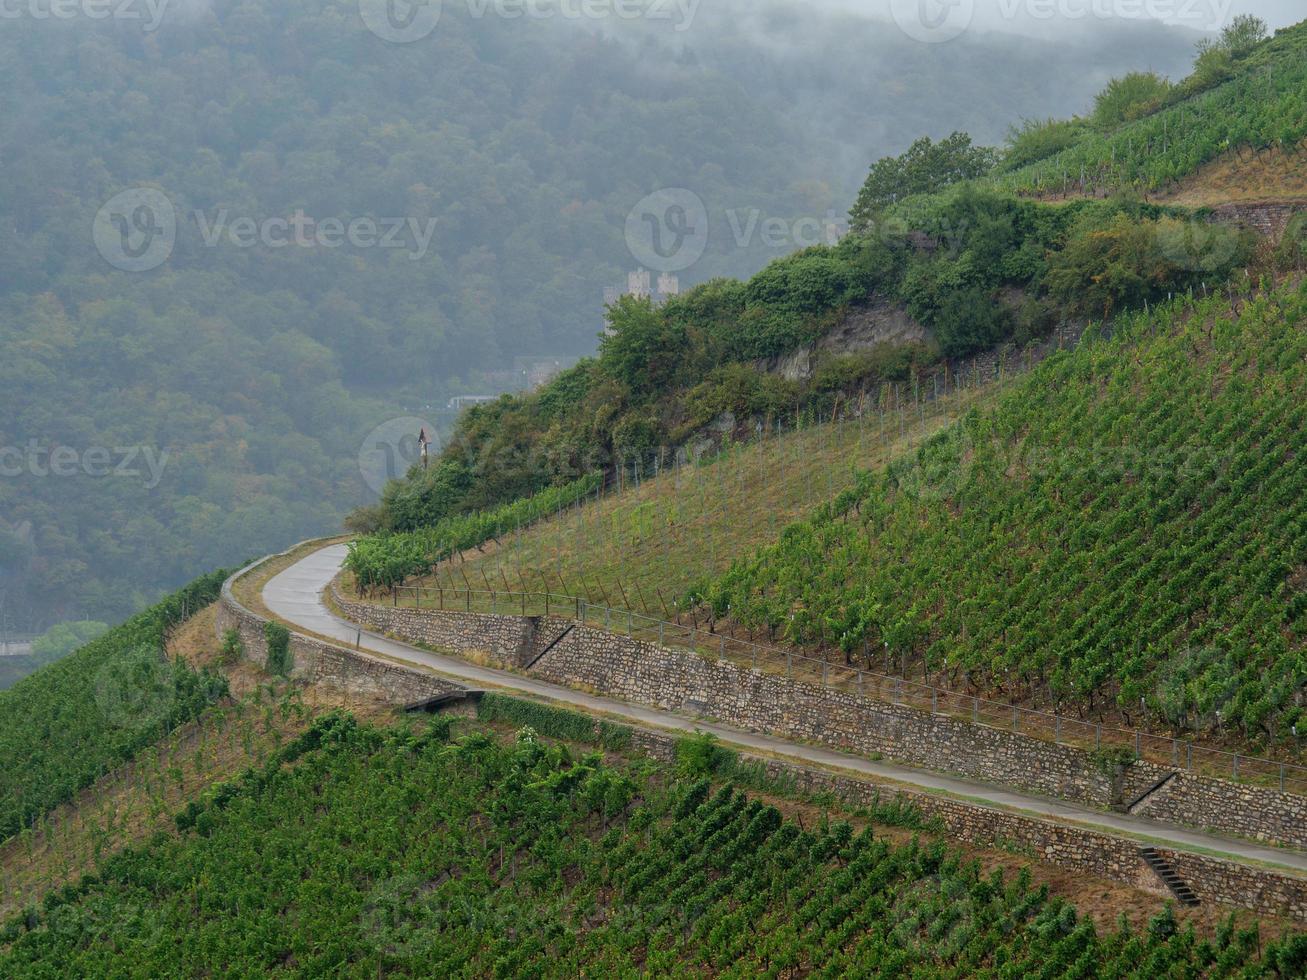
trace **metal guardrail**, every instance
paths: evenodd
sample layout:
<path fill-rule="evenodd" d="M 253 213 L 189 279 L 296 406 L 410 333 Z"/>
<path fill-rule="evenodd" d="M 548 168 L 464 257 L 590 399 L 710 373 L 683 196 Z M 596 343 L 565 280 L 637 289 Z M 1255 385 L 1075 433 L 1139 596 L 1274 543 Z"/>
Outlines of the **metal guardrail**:
<path fill-rule="evenodd" d="M 892 704 L 903 705 L 1084 750 L 1125 749 L 1141 760 L 1175 769 L 1307 796 L 1307 767 L 1252 755 L 1207 748 L 1187 740 L 1114 727 L 952 691 L 856 667 L 808 657 L 803 654 L 594 603 L 584 598 L 541 592 L 522 592 L 396 585 L 391 591 L 392 604 L 398 607 L 402 596 L 409 596 L 415 609 L 557 616 L 663 646 L 683 648 L 801 680 Z"/>

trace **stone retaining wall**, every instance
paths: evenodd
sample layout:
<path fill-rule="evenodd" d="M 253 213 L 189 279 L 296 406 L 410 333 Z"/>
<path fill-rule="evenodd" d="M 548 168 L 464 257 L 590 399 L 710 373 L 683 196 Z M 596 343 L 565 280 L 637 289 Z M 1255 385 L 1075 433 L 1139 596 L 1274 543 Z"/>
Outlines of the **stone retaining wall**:
<path fill-rule="evenodd" d="M 866 755 L 877 753 L 895 761 L 1106 809 L 1129 801 L 1173 770 L 1144 761 L 1122 772 L 1108 772 L 1085 751 L 905 706 L 886 703 L 704 657 L 691 652 L 666 648 L 579 624 L 530 671 L 531 676 L 612 697 L 714 719 L 737 728 L 821 744 Z M 1307 847 L 1307 798 L 1182 772 L 1140 811 L 1149 818 L 1298 847 Z M 504 665 L 521 666 L 520 649 L 532 647 L 531 631 L 554 635 L 570 621 L 396 608 L 350 600 L 335 590 L 334 597 L 344 615 L 375 630 L 413 642 L 457 652 L 488 654 Z"/>
<path fill-rule="evenodd" d="M 1168 899 L 1173 896 L 1141 857 L 1139 842 L 920 791 L 768 759 L 758 759 L 770 779 L 786 782 L 803 794 L 828 794 L 848 806 L 865 806 L 898 801 L 916 808 L 926 819 L 938 821 L 948 837 L 974 845 L 1005 850 L 1041 862 L 1126 884 Z M 1250 866 L 1158 846 L 1158 854 L 1172 865 L 1203 902 L 1215 903 L 1300 921 L 1307 921 L 1307 877 Z M 631 747 L 663 762 L 675 762 L 675 737 L 656 732 L 634 728 Z"/>
<path fill-rule="evenodd" d="M 363 652 L 336 646 L 292 631 L 289 647 L 292 660 L 290 676 L 308 683 L 322 684 L 353 693 L 363 693 L 400 705 L 413 704 L 447 694 L 465 691 L 463 687 L 419 670 L 377 658 Z M 247 659 L 265 668 L 267 661 L 267 644 L 264 630 L 267 620 L 247 609 L 236 600 L 231 590 L 232 582 L 244 572 L 239 572 L 225 583 L 217 605 L 216 627 L 219 637 L 228 629 L 235 629 L 241 637 Z"/>
<path fill-rule="evenodd" d="M 1241 225 L 1250 228 L 1273 243 L 1277 243 L 1281 240 L 1288 225 L 1296 214 L 1307 212 L 1307 205 L 1288 203 L 1254 203 L 1240 204 L 1236 203 L 1216 206 L 1211 212 L 1214 219 L 1221 222 Z"/>

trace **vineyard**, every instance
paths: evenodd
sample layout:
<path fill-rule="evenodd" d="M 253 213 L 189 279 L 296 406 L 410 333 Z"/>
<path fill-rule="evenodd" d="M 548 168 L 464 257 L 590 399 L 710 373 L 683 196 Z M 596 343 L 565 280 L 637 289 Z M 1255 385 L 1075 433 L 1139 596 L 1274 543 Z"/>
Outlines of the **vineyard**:
<path fill-rule="evenodd" d="M 487 511 L 445 518 L 428 527 L 413 531 L 366 537 L 351 543 L 345 565 L 361 589 L 386 588 L 429 573 L 442 561 L 468 550 L 479 549 L 489 541 L 496 541 L 544 517 L 555 514 L 584 500 L 602 487 L 602 475 L 591 474 L 563 486 L 549 488 L 533 496 Z"/>
<path fill-rule="evenodd" d="M 27 678 L 0 696 L 0 841 L 11 836 L 183 722 L 191 719 L 227 690 L 221 677 L 167 660 L 162 651 L 168 630 L 216 599 L 226 573 L 221 571 L 205 576 L 56 663 Z"/>
<path fill-rule="evenodd" d="M 987 180 L 1001 190 L 1023 194 L 1084 194 L 1133 189 L 1154 192 L 1163 190 L 1229 151 L 1253 152 L 1272 149 L 1296 154 L 1307 135 L 1307 27 L 1299 26 L 1281 32 L 1243 65 L 1240 74 L 1216 88 L 1107 133 L 1087 131 L 1075 145 L 1047 159 L 1005 175 Z"/>
<path fill-rule="evenodd" d="M 994 395 L 994 368 L 973 367 L 913 384 L 884 385 L 846 404 L 847 417 L 835 422 L 801 418 L 795 428 L 775 427 L 747 443 L 727 443 L 721 451 L 694 458 L 635 462 L 620 475 L 557 494 L 571 504 L 532 507 L 539 521 L 517 523 L 492 514 L 448 521 L 424 531 L 363 538 L 353 546 L 345 568 L 362 590 L 408 583 L 462 589 L 540 591 L 582 596 L 605 604 L 665 617 L 694 583 L 726 571 L 733 561 L 774 540 L 785 525 L 804 516 L 852 484 L 857 470 L 883 465 Z M 474 522 L 484 537 L 466 537 L 451 547 L 448 525 Z M 1005 384 L 1020 363 L 999 368 Z M 439 562 L 440 557 L 460 552 L 460 560 Z M 477 551 L 476 546 L 493 538 L 494 546 Z"/>
<path fill-rule="evenodd" d="M 1039 365 L 987 410 L 976 411 L 882 473 L 868 473 L 810 520 L 787 527 L 776 543 L 695 591 L 709 614 L 793 644 L 840 650 L 848 661 L 889 655 L 952 689 L 997 691 L 1004 699 L 1093 713 L 1111 704 L 1131 723 L 1149 722 L 1187 732 L 1234 732 L 1265 742 L 1296 743 L 1307 682 L 1307 469 L 1301 465 L 1303 432 L 1307 432 L 1307 287 L 1286 286 L 1241 303 L 1236 315 L 1226 299 L 1179 300 L 1150 314 L 1121 318 L 1110 338 L 1092 339 Z"/>
<path fill-rule="evenodd" d="M 109 860 L 101 871 L 0 932 L 0 971 L 6 976 L 201 975 L 219 963 L 229 975 L 354 976 L 583 976 L 672 975 L 768 976 L 1299 976 L 1307 962 L 1307 937 L 1266 938 L 1231 921 L 1206 940 L 1164 911 L 1144 929 L 1098 932 L 1092 922 L 1021 875 L 985 874 L 945 844 L 894 843 L 840 821 L 804 828 L 758 800 L 702 777 L 675 779 L 647 762 L 628 765 L 548 743 L 527 727 L 509 744 L 478 730 L 452 741 L 448 718 L 420 730 L 377 731 L 335 716 L 319 722 L 240 783 L 219 787 L 177 817 L 182 835 Z"/>

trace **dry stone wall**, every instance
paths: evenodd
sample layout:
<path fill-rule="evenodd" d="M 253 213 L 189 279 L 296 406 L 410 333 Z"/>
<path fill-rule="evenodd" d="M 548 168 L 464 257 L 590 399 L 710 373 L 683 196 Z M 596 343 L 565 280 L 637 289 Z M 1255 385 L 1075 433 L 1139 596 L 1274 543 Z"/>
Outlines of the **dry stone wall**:
<path fill-rule="evenodd" d="M 950 838 L 978 846 L 1001 849 L 1045 863 L 1115 881 L 1167 898 L 1171 894 L 1142 858 L 1138 842 L 937 795 L 769 759 L 756 759 L 770 780 L 783 781 L 805 795 L 827 794 L 851 807 L 898 801 L 916 808 L 926 819 L 936 821 Z M 1307 878 L 1284 872 L 1251 867 L 1216 858 L 1158 847 L 1159 856 L 1171 863 L 1203 902 L 1210 902 L 1307 922 Z M 675 762 L 675 738 L 661 733 L 635 728 L 631 747 L 663 762 Z"/>
<path fill-rule="evenodd" d="M 741 729 L 817 743 L 863 755 L 879 754 L 895 761 L 1106 809 L 1131 801 L 1173 770 L 1141 761 L 1122 772 L 1104 768 L 1082 749 L 1059 745 L 906 706 L 885 703 L 657 645 L 578 624 L 529 671 L 541 679 L 647 705 L 717 720 Z M 1182 772 L 1139 811 L 1150 818 L 1292 846 L 1307 847 L 1307 798 Z M 532 635 L 556 637 L 572 621 L 395 608 L 355 601 L 335 592 L 335 600 L 347 618 L 409 641 L 456 652 L 489 654 L 506 666 L 522 666 L 520 650 L 540 650 Z"/>
<path fill-rule="evenodd" d="M 465 692 L 465 688 L 422 671 L 380 659 L 359 651 L 339 647 L 292 631 L 289 647 L 292 661 L 290 677 L 311 683 L 328 685 L 344 691 L 368 694 L 399 705 L 414 704 L 446 695 Z M 263 667 L 267 665 L 267 643 L 264 630 L 267 620 L 242 606 L 231 591 L 231 585 L 240 572 L 224 585 L 217 607 L 216 626 L 219 637 L 228 629 L 235 629 L 241 638 L 247 659 Z"/>
<path fill-rule="evenodd" d="M 1212 208 L 1213 219 L 1220 222 L 1242 225 L 1252 229 L 1260 235 L 1274 243 L 1278 243 L 1282 238 L 1290 222 L 1296 214 L 1307 212 L 1307 205 L 1292 203 L 1251 203 L 1247 204 L 1226 204 Z"/>

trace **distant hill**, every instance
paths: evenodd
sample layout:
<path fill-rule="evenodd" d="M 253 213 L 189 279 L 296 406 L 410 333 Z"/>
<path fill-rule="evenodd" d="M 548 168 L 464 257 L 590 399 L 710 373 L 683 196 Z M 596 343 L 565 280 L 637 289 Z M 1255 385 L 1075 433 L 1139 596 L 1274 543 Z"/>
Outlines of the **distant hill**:
<path fill-rule="evenodd" d="M 601 293 L 635 263 L 622 237 L 628 212 L 653 189 L 687 186 L 704 199 L 714 226 L 703 260 L 681 276 L 686 285 L 721 274 L 744 276 L 796 246 L 793 221 L 842 216 L 870 157 L 903 149 L 923 128 L 940 133 L 965 125 L 992 142 L 1015 116 L 1066 113 L 1085 103 L 1105 76 L 1146 56 L 1182 65 L 1190 40 L 1164 28 L 1137 36 L 1104 28 L 1069 47 L 976 33 L 948 47 L 908 44 L 884 25 L 802 9 L 703 6 L 689 31 L 671 25 L 500 19 L 446 3 L 436 30 L 417 43 L 390 44 L 364 26 L 356 0 L 169 3 L 157 30 L 123 19 L 6 17 L 0 37 L 0 170 L 0 447 L 4 447 L 0 527 L 31 525 L 31 536 L 9 548 L 0 532 L 0 623 L 35 632 L 57 619 L 117 619 L 205 569 L 336 526 L 345 510 L 372 497 L 357 463 L 367 433 L 394 417 L 440 415 L 449 394 L 486 391 L 481 372 L 513 370 L 517 354 L 565 358 L 592 352 L 602 322 Z M 163 264 L 136 274 L 112 266 L 93 244 L 93 219 L 116 194 L 144 186 L 160 193 L 179 221 L 176 242 Z M 396 247 L 282 247 L 275 223 L 301 216 L 317 223 L 402 219 Z M 76 452 L 69 476 L 41 476 L 56 446 Z M 753 221 L 775 217 L 787 232 L 770 244 Z M 138 452 L 145 447 L 163 464 L 157 483 Z M 738 241 L 727 212 L 754 231 Z"/>

